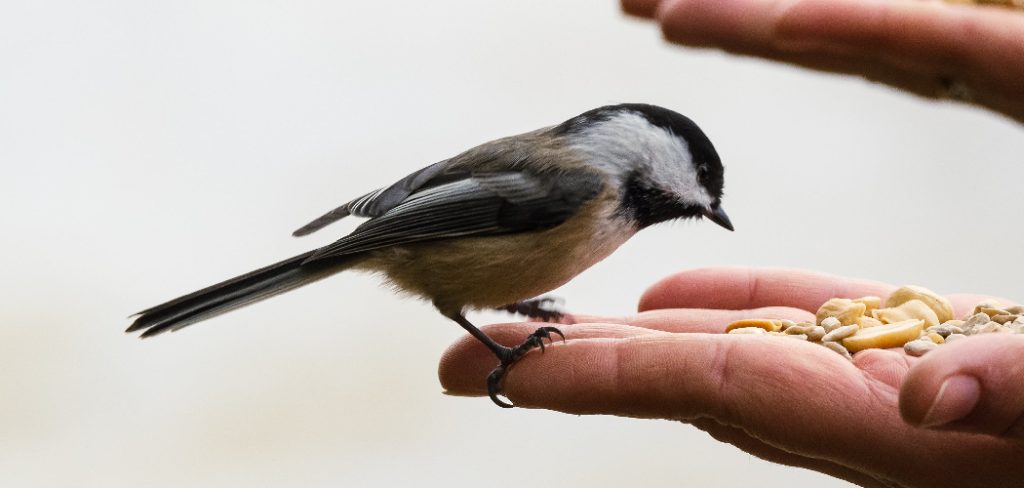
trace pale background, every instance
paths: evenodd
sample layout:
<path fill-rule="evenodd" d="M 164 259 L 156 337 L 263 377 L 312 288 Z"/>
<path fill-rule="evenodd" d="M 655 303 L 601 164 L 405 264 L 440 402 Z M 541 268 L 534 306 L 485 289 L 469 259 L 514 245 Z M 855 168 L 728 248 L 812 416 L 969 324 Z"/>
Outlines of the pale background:
<path fill-rule="evenodd" d="M 436 377 L 437 359 L 463 331 L 420 302 L 398 300 L 369 276 L 346 275 L 173 335 L 143 342 L 121 333 L 131 312 L 332 240 L 356 224 L 349 221 L 302 241 L 288 237 L 293 229 L 338 203 L 482 141 L 555 123 L 597 105 L 627 101 L 653 102 L 686 113 L 699 122 L 715 142 L 727 166 L 726 206 L 738 229 L 733 235 L 709 224 L 670 224 L 643 233 L 559 292 L 573 311 L 629 314 L 645 286 L 675 270 L 710 265 L 786 265 L 932 287 L 942 292 L 975 291 L 1024 298 L 1024 280 L 1019 279 L 1023 128 L 989 113 L 916 99 L 867 82 L 662 44 L 655 26 L 622 17 L 615 2 L 392 1 L 388 2 L 275 1 L 83 2 L 67 0 L 0 3 L 0 483 L 4 486 L 392 486 L 396 485 L 615 486 L 847 486 L 817 473 L 770 465 L 682 424 L 495 408 L 488 400 L 444 397 Z"/>

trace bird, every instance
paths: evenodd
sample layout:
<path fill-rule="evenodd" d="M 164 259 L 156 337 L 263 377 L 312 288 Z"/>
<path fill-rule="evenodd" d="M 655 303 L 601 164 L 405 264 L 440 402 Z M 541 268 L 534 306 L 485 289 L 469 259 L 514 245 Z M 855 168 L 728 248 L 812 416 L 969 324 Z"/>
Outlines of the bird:
<path fill-rule="evenodd" d="M 355 230 L 332 243 L 135 313 L 127 332 L 141 331 L 144 338 L 185 327 L 348 270 L 378 272 L 399 292 L 430 301 L 441 314 L 454 321 L 494 353 L 499 363 L 487 378 L 487 394 L 497 406 L 513 407 L 501 398 L 505 373 L 526 353 L 563 334 L 556 326 L 541 326 L 516 348 L 500 344 L 465 318 L 468 311 L 495 309 L 520 313 L 546 321 L 558 321 L 563 313 L 550 307 L 550 297 L 536 298 L 562 285 L 605 258 L 643 228 L 671 220 L 705 218 L 732 232 L 733 226 L 722 206 L 724 167 L 714 146 L 698 125 L 684 115 L 653 104 L 627 103 L 598 107 L 551 126 L 487 142 L 412 173 L 394 183 L 350 200 L 293 232 L 294 237 L 309 235 L 347 216 L 366 218 Z"/>

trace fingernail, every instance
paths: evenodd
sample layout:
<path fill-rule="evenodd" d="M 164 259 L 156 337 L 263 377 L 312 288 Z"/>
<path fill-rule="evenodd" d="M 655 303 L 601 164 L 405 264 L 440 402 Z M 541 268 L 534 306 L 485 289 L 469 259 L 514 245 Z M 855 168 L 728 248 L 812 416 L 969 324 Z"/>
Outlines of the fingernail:
<path fill-rule="evenodd" d="M 980 393 L 980 384 L 974 377 L 963 375 L 958 375 L 947 378 L 941 385 L 928 411 L 922 420 L 920 427 L 931 428 L 942 426 L 965 417 L 971 412 L 979 401 Z"/>

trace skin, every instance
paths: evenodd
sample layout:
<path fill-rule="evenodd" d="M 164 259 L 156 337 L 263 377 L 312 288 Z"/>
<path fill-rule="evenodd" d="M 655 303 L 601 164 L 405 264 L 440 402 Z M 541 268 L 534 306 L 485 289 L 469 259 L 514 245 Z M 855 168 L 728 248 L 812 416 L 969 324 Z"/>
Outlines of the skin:
<path fill-rule="evenodd" d="M 852 363 L 824 347 L 787 338 L 722 334 L 732 320 L 755 317 L 810 320 L 818 306 L 830 297 L 886 296 L 894 285 L 786 269 L 716 268 L 681 272 L 656 283 L 640 298 L 639 313 L 631 317 L 609 318 L 574 316 L 578 324 L 559 326 L 571 340 L 525 356 L 505 378 L 505 393 L 518 407 L 550 409 L 571 414 L 602 414 L 683 421 L 707 432 L 714 438 L 769 461 L 811 469 L 868 487 L 1019 486 L 1024 476 L 1024 464 L 1011 461 L 1024 456 L 1024 354 L 1024 335 L 972 336 L 941 347 L 922 358 L 909 357 L 900 349 L 857 352 Z M 452 345 L 440 361 L 439 380 L 450 395 L 483 395 L 482 380 L 494 366 L 493 354 L 468 336 Z M 499 342 L 517 344 L 539 324 L 500 324 L 484 329 Z M 960 317 L 989 296 L 961 294 L 948 296 Z M 933 408 L 933 400 L 945 382 L 943 401 Z"/>
<path fill-rule="evenodd" d="M 622 8 L 627 14 L 657 20 L 667 41 L 690 46 L 719 48 L 733 53 L 761 57 L 825 71 L 858 75 L 930 98 L 956 98 L 988 108 L 1024 123 L 1024 11 L 997 6 L 955 5 L 937 1 L 901 0 L 621 0 Z M 965 93 L 967 97 L 957 97 L 956 92 Z"/>

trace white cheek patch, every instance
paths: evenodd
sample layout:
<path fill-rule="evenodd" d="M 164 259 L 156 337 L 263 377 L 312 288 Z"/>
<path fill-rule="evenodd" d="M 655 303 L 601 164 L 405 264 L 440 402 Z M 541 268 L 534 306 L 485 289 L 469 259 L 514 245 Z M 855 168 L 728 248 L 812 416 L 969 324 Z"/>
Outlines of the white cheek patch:
<path fill-rule="evenodd" d="M 692 156 L 687 143 L 683 138 L 677 137 L 668 130 L 657 127 L 651 127 L 649 141 L 649 145 L 652 156 L 649 167 L 652 181 L 656 184 L 670 190 L 678 196 L 680 200 L 688 203 L 706 206 L 712 204 L 712 199 L 698 179 L 696 168 L 692 160 Z"/>
<path fill-rule="evenodd" d="M 624 111 L 581 132 L 572 147 L 585 156 L 587 161 L 614 176 L 622 183 L 634 172 L 641 171 L 654 184 L 677 195 L 681 201 L 695 205 L 708 206 L 714 201 L 698 180 L 691 153 L 685 140 L 662 128 L 651 125 L 643 116 L 632 112 Z"/>

